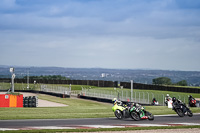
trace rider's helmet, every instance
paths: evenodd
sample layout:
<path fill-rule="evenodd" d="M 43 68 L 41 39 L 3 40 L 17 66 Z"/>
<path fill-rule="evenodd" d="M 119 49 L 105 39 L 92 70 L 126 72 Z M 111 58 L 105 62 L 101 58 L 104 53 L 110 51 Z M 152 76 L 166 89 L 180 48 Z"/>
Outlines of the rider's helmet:
<path fill-rule="evenodd" d="M 118 98 L 114 98 L 112 101 L 113 104 L 116 104 L 118 100 L 116 99 Z"/>
<path fill-rule="evenodd" d="M 172 100 L 174 103 L 176 101 L 176 97 L 173 97 Z"/>
<path fill-rule="evenodd" d="M 169 94 L 165 95 L 168 97 L 169 97 Z"/>

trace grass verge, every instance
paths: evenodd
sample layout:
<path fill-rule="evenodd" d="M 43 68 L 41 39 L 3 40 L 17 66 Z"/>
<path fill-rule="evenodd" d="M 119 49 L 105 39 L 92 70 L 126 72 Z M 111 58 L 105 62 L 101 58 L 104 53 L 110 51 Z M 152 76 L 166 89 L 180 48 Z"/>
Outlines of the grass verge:
<path fill-rule="evenodd" d="M 53 129 L 49 130 L 51 129 L 39 130 L 21 130 L 15 131 L 17 130 L 13 131 L 2 131 L 5 133 L 14 133 L 12 132 L 19 133 L 44 133 L 49 132 L 47 133 L 54 132 L 52 133 L 57 132 L 93 132 L 110 131 L 125 131 L 142 130 L 150 130 L 167 129 L 178 129 L 195 128 L 200 128 L 200 126 L 198 125 L 196 126 L 176 126 L 156 127 L 158 126 L 154 127 L 135 127 L 119 128 L 105 128 L 89 129 Z"/>
<path fill-rule="evenodd" d="M 93 118 L 108 117 L 112 117 L 113 115 L 111 108 L 112 105 L 108 104 L 95 102 L 86 100 L 79 99 L 65 98 L 66 99 L 52 96 L 44 95 L 39 95 L 39 99 L 42 99 L 50 101 L 65 104 L 69 106 L 63 107 L 47 107 L 27 108 L 0 108 L 0 118 L 1 120 L 12 119 L 60 119 L 79 118 Z"/>
<path fill-rule="evenodd" d="M 61 98 L 52 96 L 44 95 L 39 95 L 40 100 L 41 99 L 50 101 L 65 104 L 69 106 L 63 107 L 47 107 L 27 108 L 0 108 L 0 119 L 2 120 L 15 119 L 62 119 L 81 118 L 100 118 L 111 117 L 115 117 L 113 112 L 112 111 L 112 104 L 102 103 L 88 100 L 69 98 Z M 147 110 L 155 115 L 171 114 L 175 114 L 175 112 L 165 106 L 146 106 L 146 110 Z M 195 113 L 200 113 L 200 108 L 191 108 L 194 114 Z"/>

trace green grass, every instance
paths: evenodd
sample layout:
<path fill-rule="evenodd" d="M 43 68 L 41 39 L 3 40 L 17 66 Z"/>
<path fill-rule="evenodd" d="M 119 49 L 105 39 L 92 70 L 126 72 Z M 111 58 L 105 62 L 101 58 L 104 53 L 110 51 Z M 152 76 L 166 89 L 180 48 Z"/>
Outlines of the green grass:
<path fill-rule="evenodd" d="M 27 108 L 0 108 L 0 119 L 59 119 L 80 118 L 93 118 L 110 117 L 114 117 L 114 115 L 111 108 L 113 106 L 110 104 L 108 104 L 91 101 L 79 99 L 66 98 L 66 99 L 51 96 L 43 95 L 39 95 L 39 98 L 42 99 L 55 102 L 62 103 L 68 105 L 67 107 L 49 107 Z M 166 96 L 166 94 L 170 94 L 171 97 L 176 96 L 186 97 L 186 99 L 188 95 L 191 95 L 196 98 L 200 98 L 200 94 L 185 93 L 175 92 L 166 91 L 148 90 L 144 90 L 134 89 L 134 92 L 138 93 L 139 92 L 147 92 L 151 95 L 153 93 L 155 97 L 159 95 L 163 95 Z M 175 112 L 165 106 L 146 106 L 146 109 L 155 115 L 168 114 L 175 114 Z M 100 91 L 102 92 L 105 91 L 111 92 L 109 91 L 117 92 L 112 87 L 100 88 L 101 87 L 87 86 L 82 86 L 88 89 L 87 90 L 91 91 L 95 90 L 95 92 Z M 82 91 L 81 90 L 82 85 L 72 85 L 72 90 L 78 91 Z M 194 113 L 200 112 L 200 108 L 191 108 Z M 57 86 L 69 87 L 69 85 L 59 85 Z M 124 91 L 129 91 L 130 93 L 130 89 L 123 88 Z M 20 86 L 21 84 L 16 83 L 16 88 Z M 40 85 L 34 85 L 37 89 Z M 122 90 L 118 88 L 117 89 L 120 93 Z M 6 85 L 6 83 L 3 84 Z"/>
<path fill-rule="evenodd" d="M 65 99 L 56 97 L 43 95 L 39 95 L 39 98 L 47 100 L 65 104 L 69 106 L 65 107 L 47 107 L 27 108 L 0 108 L 0 119 L 59 119 L 78 118 L 94 118 L 105 117 L 109 117 L 113 116 L 113 114 L 111 108 L 112 105 L 107 104 L 103 103 L 97 103 L 92 101 L 88 101 L 80 99 L 76 99 L 68 98 Z"/>
<path fill-rule="evenodd" d="M 187 93 L 179 92 L 165 91 L 155 90 L 151 90 L 137 89 L 133 89 L 134 92 L 145 92 L 157 94 L 164 94 L 165 97 L 167 93 L 168 94 L 171 96 L 178 95 L 182 96 L 186 96 L 187 97 L 189 95 L 191 95 L 196 98 L 200 98 L 200 94 L 196 93 Z M 114 88 L 110 87 L 106 87 L 102 88 L 104 87 L 100 88 L 101 87 L 97 88 L 93 88 L 93 89 L 102 90 L 106 90 L 115 91 Z M 117 88 L 117 89 L 121 94 L 122 89 Z M 131 89 L 124 88 L 123 90 L 125 90 L 126 92 L 126 90 L 130 91 Z"/>
<path fill-rule="evenodd" d="M 39 95 L 39 98 L 42 99 L 46 100 L 60 103 L 68 105 L 69 106 L 63 107 L 47 107 L 27 108 L 0 108 L 0 119 L 4 120 L 9 119 L 60 119 L 79 118 L 100 118 L 111 117 L 115 117 L 113 112 L 112 111 L 112 104 L 103 103 L 86 100 L 81 99 L 65 98 L 60 98 L 51 96 L 43 95 Z M 146 106 L 146 109 L 155 115 L 168 114 L 175 114 L 175 112 L 165 106 Z M 200 112 L 200 108 L 191 108 L 194 113 L 198 112 L 199 113 Z"/>

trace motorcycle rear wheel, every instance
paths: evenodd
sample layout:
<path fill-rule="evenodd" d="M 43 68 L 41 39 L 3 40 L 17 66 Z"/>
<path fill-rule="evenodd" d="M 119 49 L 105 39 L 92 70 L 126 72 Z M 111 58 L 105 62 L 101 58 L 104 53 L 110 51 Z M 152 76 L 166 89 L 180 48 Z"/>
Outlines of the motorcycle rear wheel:
<path fill-rule="evenodd" d="M 131 112 L 131 118 L 135 120 L 135 121 L 139 121 L 141 119 L 138 113 L 136 112 Z"/>
<path fill-rule="evenodd" d="M 114 113 L 117 118 L 119 119 L 123 119 L 123 115 L 121 111 L 120 110 L 116 110 Z"/>

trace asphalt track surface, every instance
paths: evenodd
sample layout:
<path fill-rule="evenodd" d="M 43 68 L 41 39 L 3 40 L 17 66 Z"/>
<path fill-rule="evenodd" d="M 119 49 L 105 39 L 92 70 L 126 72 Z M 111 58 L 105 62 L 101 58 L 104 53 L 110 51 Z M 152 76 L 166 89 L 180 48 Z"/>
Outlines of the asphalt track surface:
<path fill-rule="evenodd" d="M 22 128 L 35 126 L 39 127 L 52 126 L 60 126 L 87 125 L 116 125 L 135 124 L 158 124 L 177 123 L 199 123 L 200 125 L 200 114 L 196 114 L 192 117 L 184 116 L 185 117 L 180 117 L 177 115 L 156 116 L 155 115 L 155 119 L 153 121 L 145 120 L 138 121 L 134 121 L 131 119 L 130 118 L 122 120 L 118 120 L 117 118 L 95 118 L 77 119 L 40 119 L 22 120 L 0 120 L 0 128 Z"/>

